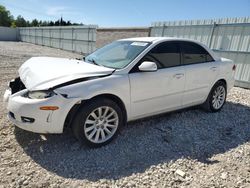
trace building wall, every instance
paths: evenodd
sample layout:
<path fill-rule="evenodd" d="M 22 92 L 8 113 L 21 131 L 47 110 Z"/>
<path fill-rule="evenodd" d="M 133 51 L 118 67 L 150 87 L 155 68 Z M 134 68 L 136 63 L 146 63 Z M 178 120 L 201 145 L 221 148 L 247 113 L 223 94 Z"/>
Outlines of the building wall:
<path fill-rule="evenodd" d="M 151 36 L 163 36 L 174 37 L 187 38 L 199 41 L 205 44 L 211 48 L 217 54 L 221 57 L 225 57 L 233 60 L 237 65 L 235 77 L 236 81 L 234 85 L 242 87 L 250 88 L 250 16 L 245 18 L 229 18 L 221 19 L 199 20 L 188 20 L 168 22 L 156 22 L 152 24 Z"/>
<path fill-rule="evenodd" d="M 145 37 L 149 36 L 149 33 L 150 29 L 146 27 L 140 28 L 136 28 L 130 27 L 132 28 L 98 28 L 97 31 L 96 47 L 99 48 L 103 46 L 108 43 L 112 42 L 116 40 L 126 38 L 141 37 Z"/>
<path fill-rule="evenodd" d="M 30 27 L 16 28 L 0 27 L 0 40 L 7 40 L 28 42 L 30 43 L 47 46 L 72 51 L 83 53 L 89 53 L 93 51 L 97 48 L 101 47 L 108 43 L 112 42 L 116 40 L 126 38 L 141 37 L 145 37 L 149 36 L 150 28 L 146 27 L 138 27 L 116 28 L 100 28 L 96 30 L 97 26 L 83 26 L 67 27 L 60 27 Z"/>
<path fill-rule="evenodd" d="M 83 54 L 87 54 L 95 50 L 96 36 L 96 27 L 98 26 L 89 25 L 85 25 L 87 26 L 67 26 L 45 27 L 27 27 L 19 28 L 20 32 L 20 40 L 25 42 L 52 47 L 81 53 Z"/>
<path fill-rule="evenodd" d="M 18 41 L 19 39 L 19 32 L 17 28 L 1 27 L 0 28 L 0 41 Z"/>

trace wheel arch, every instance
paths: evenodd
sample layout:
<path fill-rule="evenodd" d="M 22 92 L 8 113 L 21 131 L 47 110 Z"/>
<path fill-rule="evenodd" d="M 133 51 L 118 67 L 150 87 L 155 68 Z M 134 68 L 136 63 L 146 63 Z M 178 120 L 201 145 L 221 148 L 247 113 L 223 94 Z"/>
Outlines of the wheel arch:
<path fill-rule="evenodd" d="M 87 103 L 85 102 L 90 102 L 98 98 L 106 98 L 111 100 L 115 102 L 121 109 L 124 116 L 124 125 L 126 124 L 127 120 L 127 116 L 128 116 L 126 108 L 124 103 L 121 98 L 116 95 L 112 94 L 104 93 L 106 94 L 100 94 L 93 97 L 89 99 L 84 99 L 80 101 L 73 105 L 69 112 L 68 113 L 64 123 L 64 128 L 71 127 L 71 124 L 74 118 L 81 106 L 82 106 Z"/>
<path fill-rule="evenodd" d="M 211 86 L 209 90 L 209 94 L 210 92 L 215 85 L 219 82 L 223 82 L 225 85 L 227 90 L 227 82 L 225 78 L 221 78 L 217 80 L 211 85 Z"/>
<path fill-rule="evenodd" d="M 224 102 L 222 106 L 218 109 L 216 110 L 212 109 L 209 99 L 211 97 L 213 89 L 220 81 L 220 83 L 222 82 L 225 86 L 225 91 L 227 95 L 227 83 L 225 79 L 224 78 L 220 78 L 222 79 L 217 79 L 219 80 L 215 81 L 213 85 L 211 85 L 211 87 L 205 101 L 203 102 L 201 106 L 203 107 L 203 109 L 209 112 L 215 112 L 219 111 L 222 107 L 224 105 L 225 101 Z M 226 97 L 225 95 L 225 99 L 226 101 Z"/>
<path fill-rule="evenodd" d="M 216 83 L 221 82 L 223 82 L 225 85 L 227 90 L 227 83 L 225 79 L 223 78 L 218 80 L 214 83 L 213 87 Z"/>
<path fill-rule="evenodd" d="M 209 96 L 210 93 L 212 89 L 217 83 L 221 81 L 222 82 L 225 84 L 227 90 L 227 84 L 226 79 L 222 78 L 217 80 L 211 85 L 211 86 L 208 91 L 207 95 L 205 97 L 203 102 L 205 102 Z"/>

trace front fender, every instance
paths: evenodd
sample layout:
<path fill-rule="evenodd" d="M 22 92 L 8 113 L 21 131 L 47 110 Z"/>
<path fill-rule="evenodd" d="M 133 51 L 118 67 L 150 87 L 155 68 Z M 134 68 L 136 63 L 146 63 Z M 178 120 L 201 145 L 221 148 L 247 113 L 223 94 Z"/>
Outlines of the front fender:
<path fill-rule="evenodd" d="M 63 95 L 67 96 L 67 98 L 77 99 L 79 101 L 83 100 L 87 100 L 99 95 L 106 94 L 110 94 L 115 96 L 121 99 L 121 100 L 124 104 L 127 112 L 128 119 L 129 119 L 131 110 L 130 109 L 130 87 L 129 80 L 127 75 L 110 75 L 112 76 L 100 78 L 83 82 L 73 84 L 69 85 L 59 88 L 55 89 L 54 91 Z"/>

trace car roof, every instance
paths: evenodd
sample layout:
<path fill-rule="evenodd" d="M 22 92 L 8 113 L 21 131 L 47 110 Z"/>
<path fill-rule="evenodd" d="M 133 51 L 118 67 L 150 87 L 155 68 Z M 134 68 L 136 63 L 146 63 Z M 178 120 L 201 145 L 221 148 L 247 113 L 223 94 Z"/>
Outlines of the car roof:
<path fill-rule="evenodd" d="M 134 38 L 131 38 L 121 39 L 118 41 L 133 41 L 148 42 L 153 42 L 168 41 L 176 40 L 177 41 L 188 41 L 197 42 L 197 41 L 189 39 L 184 38 L 168 37 L 138 37 Z"/>
<path fill-rule="evenodd" d="M 135 38 L 131 38 L 121 39 L 117 41 L 130 41 L 147 42 L 156 43 L 166 41 L 184 41 L 196 43 L 198 44 L 207 50 L 212 56 L 215 60 L 219 60 L 220 58 L 210 49 L 205 45 L 202 43 L 198 41 L 190 39 L 184 38 L 168 37 L 137 37 Z"/>

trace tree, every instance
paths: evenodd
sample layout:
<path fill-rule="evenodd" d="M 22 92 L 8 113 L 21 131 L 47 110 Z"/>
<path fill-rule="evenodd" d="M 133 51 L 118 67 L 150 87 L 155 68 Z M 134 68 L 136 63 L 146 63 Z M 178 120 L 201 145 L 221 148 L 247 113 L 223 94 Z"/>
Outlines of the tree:
<path fill-rule="evenodd" d="M 26 23 L 26 27 L 31 27 L 31 22 L 27 20 Z"/>
<path fill-rule="evenodd" d="M 7 9 L 6 11 L 6 8 L 4 6 L 0 5 L 0 26 L 4 26 L 9 27 L 12 25 L 13 17 Z"/>
<path fill-rule="evenodd" d="M 27 25 L 27 23 L 25 19 L 20 15 L 19 15 L 16 20 L 15 23 L 16 26 L 19 27 L 26 27 Z"/>
<path fill-rule="evenodd" d="M 34 26 L 35 27 L 39 26 L 38 20 L 37 19 L 33 19 L 31 23 L 32 28 Z"/>
<path fill-rule="evenodd" d="M 55 26 L 59 26 L 60 25 L 60 21 L 58 20 L 56 21 L 55 22 Z"/>
<path fill-rule="evenodd" d="M 50 21 L 48 26 L 54 26 L 54 22 L 52 21 Z"/>
<path fill-rule="evenodd" d="M 11 26 L 12 28 L 16 28 L 15 21 L 12 21 Z"/>
<path fill-rule="evenodd" d="M 56 21 L 41 21 L 43 20 L 38 21 L 37 19 L 33 19 L 32 21 L 26 20 L 20 15 L 15 19 L 14 18 L 11 14 L 10 11 L 6 10 L 6 9 L 4 6 L 0 5 L 0 26 L 13 27 L 28 27 L 47 26 L 61 26 L 80 25 L 84 25 L 81 23 L 71 23 L 71 21 L 67 21 L 63 20 L 62 15 L 61 18 Z"/>
<path fill-rule="evenodd" d="M 49 22 L 45 21 L 43 21 L 41 25 L 42 26 L 48 26 Z"/>
<path fill-rule="evenodd" d="M 67 21 L 66 25 L 70 26 L 71 25 L 72 25 L 70 21 Z"/>

